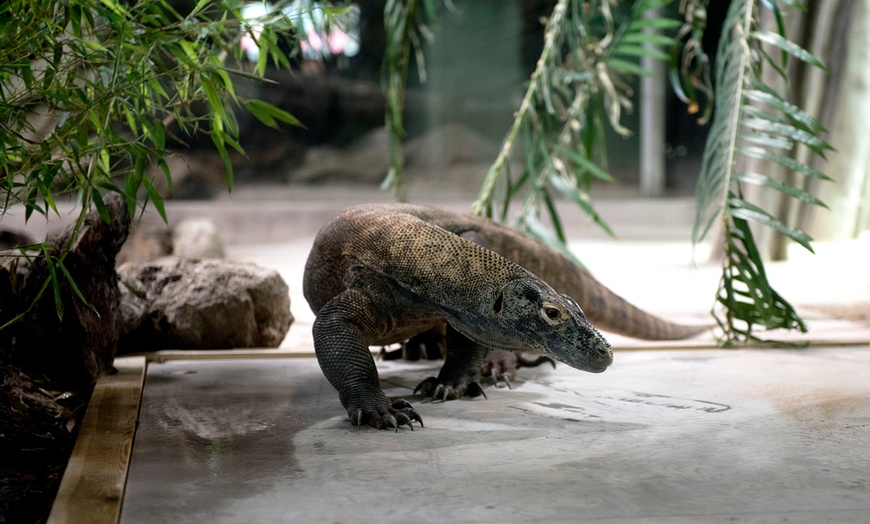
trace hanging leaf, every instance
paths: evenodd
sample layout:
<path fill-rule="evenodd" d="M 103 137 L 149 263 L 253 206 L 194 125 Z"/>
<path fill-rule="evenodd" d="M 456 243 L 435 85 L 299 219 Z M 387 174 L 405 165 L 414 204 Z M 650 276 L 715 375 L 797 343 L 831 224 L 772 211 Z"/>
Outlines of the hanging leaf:
<path fill-rule="evenodd" d="M 628 135 L 629 131 L 621 122 L 623 111 L 631 108 L 630 78 L 650 75 L 635 59 L 644 57 L 667 62 L 677 41 L 668 32 L 681 26 L 683 22 L 648 14 L 671 4 L 671 0 L 636 0 L 628 4 L 623 16 L 617 20 L 610 11 L 611 2 L 583 2 L 579 0 L 558 0 L 545 26 L 544 46 L 521 103 L 497 157 L 488 171 L 474 207 L 476 213 L 491 213 L 494 201 L 501 197 L 498 207 L 503 218 L 507 216 L 511 197 L 526 194 L 518 221 L 529 233 L 563 251 L 566 233 L 554 201 L 555 197 L 562 197 L 585 212 L 595 225 L 612 237 L 614 232 L 596 211 L 587 190 L 594 181 L 613 181 L 612 176 L 606 170 L 606 123 L 617 133 Z M 519 148 L 525 163 L 522 175 L 515 180 L 510 177 L 510 158 Z M 554 233 L 545 234 L 539 216 L 549 216 Z M 495 192 L 500 179 L 505 189 L 501 195 Z"/>
<path fill-rule="evenodd" d="M 769 228 L 813 252 L 810 235 L 744 198 L 744 186 L 748 184 L 765 188 L 802 202 L 827 208 L 823 202 L 787 179 L 778 179 L 761 173 L 759 169 L 748 171 L 737 167 L 745 158 L 768 162 L 785 168 L 794 174 L 824 180 L 829 179 L 822 172 L 788 155 L 796 145 L 801 145 L 822 158 L 832 147 L 819 136 L 825 129 L 819 122 L 791 103 L 763 81 L 762 72 L 766 65 L 784 76 L 788 58 L 793 57 L 818 67 L 823 67 L 812 55 L 786 39 L 785 35 L 760 29 L 758 23 L 759 1 L 733 0 L 728 10 L 717 55 L 716 99 L 712 125 L 705 149 L 697 193 L 698 204 L 692 239 L 697 243 L 708 234 L 713 224 L 721 218 L 724 228 L 726 258 L 716 300 L 722 309 L 713 311 L 723 332 L 722 342 L 730 344 L 747 340 L 758 340 L 753 331 L 757 325 L 766 329 L 799 329 L 805 332 L 806 326 L 789 303 L 773 290 L 766 277 L 762 258 L 754 240 L 749 223 Z M 783 62 L 777 63 L 760 48 L 763 43 L 783 50 Z M 776 1 L 761 2 L 775 10 L 779 31 L 784 31 Z"/>
<path fill-rule="evenodd" d="M 279 129 L 278 121 L 280 121 L 294 126 L 305 127 L 298 119 L 291 114 L 267 102 L 256 99 L 246 100 L 245 105 L 248 110 L 255 117 L 266 126 Z"/>
<path fill-rule="evenodd" d="M 783 35 L 768 31 L 757 31 L 752 33 L 752 37 L 763 42 L 777 47 L 792 56 L 813 66 L 824 70 L 825 68 L 823 64 L 809 52 L 799 46 L 788 40 Z"/>

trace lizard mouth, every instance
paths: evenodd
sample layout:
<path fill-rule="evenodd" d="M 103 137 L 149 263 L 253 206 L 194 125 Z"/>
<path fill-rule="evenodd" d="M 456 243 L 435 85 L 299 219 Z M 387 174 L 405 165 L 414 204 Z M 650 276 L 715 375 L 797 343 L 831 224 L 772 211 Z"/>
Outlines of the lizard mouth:
<path fill-rule="evenodd" d="M 604 372 L 609 366 L 608 364 L 594 364 L 586 369 L 588 372 L 597 374 L 600 373 Z"/>

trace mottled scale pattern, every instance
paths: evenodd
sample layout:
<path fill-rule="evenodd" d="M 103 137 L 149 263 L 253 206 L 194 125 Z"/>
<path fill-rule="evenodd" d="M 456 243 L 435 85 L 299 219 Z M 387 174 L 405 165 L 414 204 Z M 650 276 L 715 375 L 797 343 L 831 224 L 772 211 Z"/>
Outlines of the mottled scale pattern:
<path fill-rule="evenodd" d="M 709 329 L 709 326 L 688 326 L 670 322 L 640 309 L 612 291 L 598 281 L 585 270 L 557 251 L 536 239 L 524 235 L 506 226 L 475 215 L 464 215 L 433 207 L 396 205 L 428 222 L 460 235 L 469 232 L 478 233 L 486 242 L 488 248 L 523 267 L 549 284 L 557 291 L 573 297 L 584 311 L 590 322 L 600 329 L 625 336 L 646 340 L 677 340 L 691 337 Z"/>
<path fill-rule="evenodd" d="M 559 293 L 532 273 L 496 252 L 461 237 L 464 218 L 424 207 L 405 205 L 367 205 L 351 208 L 325 226 L 317 236 L 306 264 L 303 286 L 305 296 L 317 316 L 313 329 L 315 352 L 326 377 L 339 392 L 340 399 L 354 423 L 384 428 L 423 421 L 406 402 L 389 401 L 378 386 L 378 374 L 367 346 L 404 341 L 445 321 L 448 327 L 447 359 L 439 376 L 423 381 L 446 398 L 455 398 L 481 391 L 478 382 L 480 364 L 488 349 L 497 348 L 518 351 L 541 351 L 575 368 L 593 372 L 603 372 L 612 361 L 611 346 L 588 321 L 574 299 Z M 457 217 L 458 224 L 449 224 L 449 216 Z M 485 228 L 480 231 L 488 239 Z"/>

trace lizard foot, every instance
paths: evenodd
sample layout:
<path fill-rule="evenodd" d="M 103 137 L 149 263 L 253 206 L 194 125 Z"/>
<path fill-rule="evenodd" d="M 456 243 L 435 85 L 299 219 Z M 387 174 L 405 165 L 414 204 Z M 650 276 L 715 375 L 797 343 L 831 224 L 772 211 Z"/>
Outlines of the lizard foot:
<path fill-rule="evenodd" d="M 395 429 L 396 433 L 402 425 L 407 425 L 412 431 L 414 430 L 413 423 L 415 421 L 419 423 L 421 427 L 424 427 L 422 419 L 418 413 L 414 410 L 411 404 L 404 400 L 399 399 L 390 401 L 385 406 L 381 407 L 354 408 L 348 409 L 348 414 L 353 425 L 360 427 L 365 424 L 378 429 Z"/>
<path fill-rule="evenodd" d="M 540 356 L 535 359 L 528 359 L 521 355 L 510 351 L 502 350 L 490 350 L 481 368 L 481 375 L 491 377 L 495 387 L 498 388 L 500 379 L 511 390 L 512 382 L 515 381 L 518 369 L 524 367 L 536 367 L 545 363 L 550 363 L 555 368 L 555 361 L 551 358 L 547 356 Z"/>
<path fill-rule="evenodd" d="M 419 390 L 424 398 L 431 397 L 433 401 L 440 398 L 443 401 L 459 399 L 466 396 L 472 398 L 482 395 L 486 398 L 486 395 L 481 385 L 476 381 L 458 381 L 451 385 L 445 384 L 435 377 L 429 377 L 415 387 L 414 394 L 416 394 Z"/>

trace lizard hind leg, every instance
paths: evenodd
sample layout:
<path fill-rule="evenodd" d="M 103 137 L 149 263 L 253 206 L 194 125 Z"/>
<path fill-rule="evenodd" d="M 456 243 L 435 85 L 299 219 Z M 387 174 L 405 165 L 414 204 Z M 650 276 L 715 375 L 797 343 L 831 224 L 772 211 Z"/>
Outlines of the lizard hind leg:
<path fill-rule="evenodd" d="M 480 370 L 488 349 L 469 339 L 448 325 L 446 332 L 446 353 L 445 362 L 437 377 L 429 377 L 423 381 L 415 388 L 414 393 L 421 392 L 422 396 L 444 401 L 468 397 L 486 396 L 480 384 Z"/>
<path fill-rule="evenodd" d="M 510 390 L 513 382 L 516 380 L 519 368 L 528 367 L 536 367 L 542 364 L 547 363 L 551 364 L 555 370 L 556 365 L 555 361 L 550 357 L 541 355 L 534 359 L 529 359 L 521 354 L 510 351 L 498 349 L 492 349 L 487 355 L 481 369 L 481 373 L 483 377 L 490 377 L 495 387 L 499 388 L 499 380 L 503 381 Z"/>

